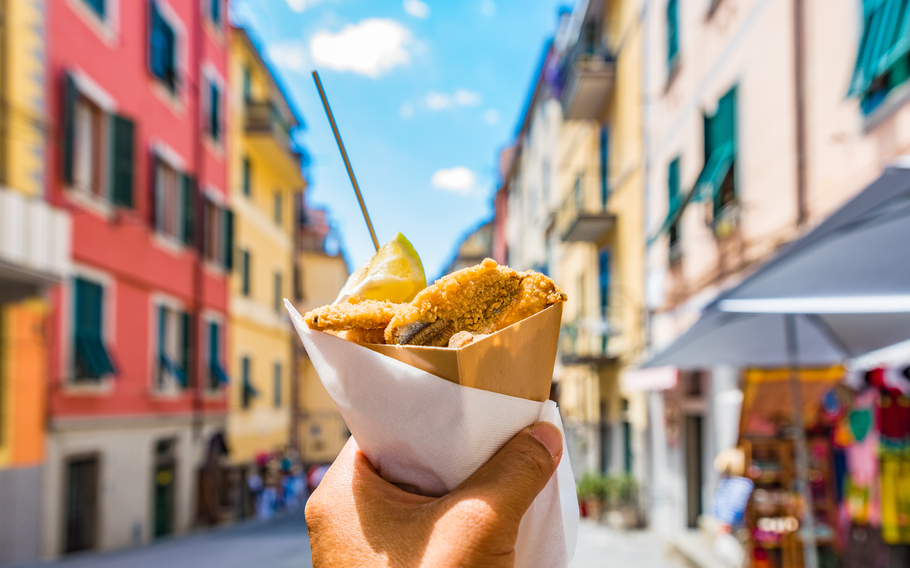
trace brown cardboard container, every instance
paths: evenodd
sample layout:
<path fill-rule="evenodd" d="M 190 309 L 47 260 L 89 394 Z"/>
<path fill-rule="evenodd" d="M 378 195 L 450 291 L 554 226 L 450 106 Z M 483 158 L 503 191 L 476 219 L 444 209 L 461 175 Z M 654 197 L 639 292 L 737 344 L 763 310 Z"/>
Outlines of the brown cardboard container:
<path fill-rule="evenodd" d="M 553 369 L 555 362 L 563 304 L 558 303 L 532 316 L 484 338 L 459 349 L 432 347 L 389 345 L 363 345 L 372 350 L 460 385 L 541 402 L 549 397 Z"/>

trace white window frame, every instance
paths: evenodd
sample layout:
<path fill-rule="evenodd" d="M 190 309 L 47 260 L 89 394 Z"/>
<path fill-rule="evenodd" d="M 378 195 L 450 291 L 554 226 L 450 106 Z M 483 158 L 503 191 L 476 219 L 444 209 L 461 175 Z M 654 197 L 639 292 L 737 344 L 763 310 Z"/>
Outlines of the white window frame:
<path fill-rule="evenodd" d="M 186 27 L 176 11 L 167 0 L 145 0 L 155 3 L 162 16 L 175 33 L 175 64 L 177 76 L 175 89 L 173 91 L 157 77 L 150 73 L 148 75 L 168 101 L 182 103 L 187 92 L 187 81 L 189 64 L 188 59 L 188 49 L 187 42 L 188 36 Z M 148 51 L 148 44 L 151 39 L 151 21 L 147 25 L 145 41 Z M 150 61 L 146 61 L 147 69 L 150 69 Z"/>
<path fill-rule="evenodd" d="M 96 379 L 81 378 L 76 377 L 74 341 L 75 325 L 74 317 L 75 303 L 74 283 L 77 278 L 89 280 L 101 285 L 103 290 L 102 313 L 103 322 L 102 337 L 106 347 L 113 348 L 116 331 L 116 279 L 109 273 L 94 267 L 73 262 L 71 275 L 61 286 L 61 328 L 64 332 L 61 344 L 61 366 L 60 371 L 63 378 L 63 389 L 66 394 L 89 394 L 104 395 L 113 390 L 113 378 L 109 375 Z"/>
<path fill-rule="evenodd" d="M 105 16 L 102 18 L 90 7 L 86 4 L 86 0 L 68 0 L 71 10 L 106 43 L 111 46 L 117 45 L 119 39 L 120 25 L 120 0 L 105 0 Z"/>
<path fill-rule="evenodd" d="M 178 313 L 186 312 L 186 306 L 181 300 L 163 293 L 156 292 L 151 295 L 150 308 L 150 322 L 149 326 L 151 341 L 149 341 L 150 349 L 150 375 L 149 390 L 156 395 L 173 396 L 182 394 L 185 389 L 179 385 L 175 377 L 166 376 L 164 384 L 158 384 L 158 376 L 160 368 L 160 362 L 158 357 L 160 350 L 159 342 L 158 315 L 159 308 L 163 306 Z M 182 337 L 177 340 L 178 346 L 182 344 Z M 177 330 L 178 335 L 183 330 Z M 186 388 L 188 389 L 192 386 L 188 384 Z M 190 370 L 184 369 L 189 374 Z"/>

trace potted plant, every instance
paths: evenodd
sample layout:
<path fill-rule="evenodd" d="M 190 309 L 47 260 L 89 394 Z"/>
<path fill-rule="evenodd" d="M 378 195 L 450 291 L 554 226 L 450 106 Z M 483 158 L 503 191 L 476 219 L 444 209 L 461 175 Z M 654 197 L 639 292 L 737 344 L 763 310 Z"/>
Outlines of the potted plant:
<path fill-rule="evenodd" d="M 578 498 L 585 516 L 594 520 L 600 520 L 603 508 L 602 505 L 604 490 L 604 477 L 594 472 L 589 472 L 585 473 L 576 486 Z"/>

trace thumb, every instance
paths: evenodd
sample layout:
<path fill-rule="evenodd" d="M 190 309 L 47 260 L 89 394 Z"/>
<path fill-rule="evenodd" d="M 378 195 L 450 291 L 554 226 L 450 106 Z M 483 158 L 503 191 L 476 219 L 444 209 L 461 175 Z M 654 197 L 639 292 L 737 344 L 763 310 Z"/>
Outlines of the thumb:
<path fill-rule="evenodd" d="M 521 431 L 484 465 L 462 484 L 449 494 L 449 498 L 458 500 L 471 499 L 481 499 L 500 514 L 511 518 L 516 525 L 554 473 L 562 455 L 562 434 L 552 423 L 540 422 Z"/>

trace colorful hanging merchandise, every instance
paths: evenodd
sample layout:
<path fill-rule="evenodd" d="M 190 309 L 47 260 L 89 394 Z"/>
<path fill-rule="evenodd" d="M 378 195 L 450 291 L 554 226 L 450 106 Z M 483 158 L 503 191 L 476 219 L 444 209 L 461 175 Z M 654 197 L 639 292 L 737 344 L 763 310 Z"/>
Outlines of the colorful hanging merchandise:
<path fill-rule="evenodd" d="M 890 392 L 881 395 L 879 404 L 878 423 L 881 434 L 881 499 L 882 533 L 883 540 L 889 544 L 910 544 L 910 452 L 910 398 Z"/>
<path fill-rule="evenodd" d="M 845 449 L 847 464 L 847 477 L 845 491 L 845 506 L 850 519 L 854 524 L 879 526 L 881 521 L 878 490 L 878 460 L 879 436 L 874 423 L 874 411 L 878 396 L 877 390 L 871 389 L 856 396 L 853 408 L 847 416 L 849 428 L 855 443 Z"/>

